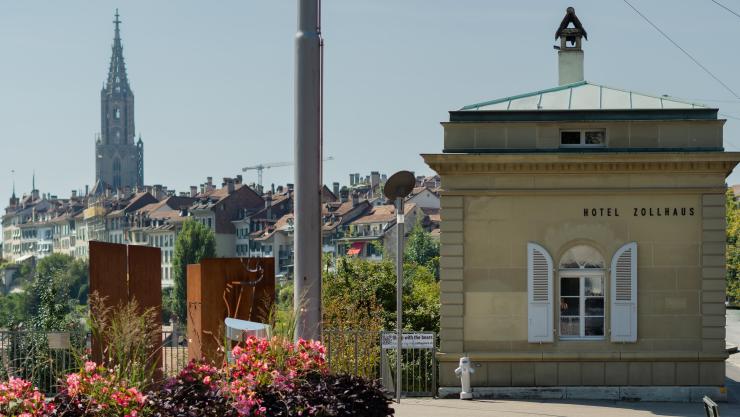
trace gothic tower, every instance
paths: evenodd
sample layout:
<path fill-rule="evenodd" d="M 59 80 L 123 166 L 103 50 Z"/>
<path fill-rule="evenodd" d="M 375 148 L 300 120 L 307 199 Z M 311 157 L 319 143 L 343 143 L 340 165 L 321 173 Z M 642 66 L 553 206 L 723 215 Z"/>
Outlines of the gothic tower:
<path fill-rule="evenodd" d="M 131 89 L 127 77 L 119 28 L 120 22 L 117 9 L 114 22 L 115 31 L 108 77 L 101 91 L 101 131 L 95 145 L 96 155 L 96 185 L 93 190 L 101 190 L 105 188 L 116 190 L 143 186 L 143 142 L 140 137 L 135 143 L 134 108 L 134 95 Z"/>

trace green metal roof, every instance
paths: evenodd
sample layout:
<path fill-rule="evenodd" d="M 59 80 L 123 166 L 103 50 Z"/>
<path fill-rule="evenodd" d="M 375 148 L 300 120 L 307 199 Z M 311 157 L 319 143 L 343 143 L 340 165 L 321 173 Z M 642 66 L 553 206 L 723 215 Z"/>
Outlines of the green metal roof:
<path fill-rule="evenodd" d="M 709 107 L 668 96 L 655 96 L 601 85 L 584 81 L 519 95 L 463 106 L 459 111 L 509 111 L 564 110 L 649 110 L 672 109 L 708 109 Z"/>

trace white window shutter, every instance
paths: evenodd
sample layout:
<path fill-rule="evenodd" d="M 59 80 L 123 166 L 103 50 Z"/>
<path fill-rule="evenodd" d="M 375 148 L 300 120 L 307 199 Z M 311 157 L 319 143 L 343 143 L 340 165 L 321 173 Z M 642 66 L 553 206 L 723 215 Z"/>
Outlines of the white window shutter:
<path fill-rule="evenodd" d="M 637 338 L 637 246 L 636 241 L 626 244 L 616 251 L 611 262 L 611 321 L 611 342 L 636 342 Z"/>
<path fill-rule="evenodd" d="M 553 261 L 547 251 L 540 245 L 533 243 L 527 243 L 527 262 L 528 266 L 527 277 L 528 312 L 528 341 L 532 343 L 553 342 Z"/>

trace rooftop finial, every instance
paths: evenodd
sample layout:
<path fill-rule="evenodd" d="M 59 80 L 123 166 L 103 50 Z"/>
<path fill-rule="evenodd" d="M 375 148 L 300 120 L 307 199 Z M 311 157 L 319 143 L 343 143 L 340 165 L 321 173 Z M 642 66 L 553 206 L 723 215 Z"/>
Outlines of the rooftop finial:
<path fill-rule="evenodd" d="M 36 190 L 35 181 L 35 170 L 34 168 L 32 175 L 32 191 Z"/>
<path fill-rule="evenodd" d="M 12 190 L 12 198 L 14 199 L 16 198 L 15 189 L 15 178 L 14 176 L 15 170 L 11 170 L 12 180 L 13 187 Z"/>
<path fill-rule="evenodd" d="M 115 20 L 113 22 L 115 25 L 115 32 L 117 39 L 119 36 L 119 25 L 121 22 L 119 18 L 119 15 L 118 8 L 116 8 L 115 16 Z"/>

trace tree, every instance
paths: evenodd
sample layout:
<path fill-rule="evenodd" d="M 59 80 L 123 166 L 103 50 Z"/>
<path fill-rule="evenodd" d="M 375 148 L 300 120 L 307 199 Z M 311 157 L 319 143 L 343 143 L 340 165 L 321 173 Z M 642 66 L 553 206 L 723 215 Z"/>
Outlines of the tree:
<path fill-rule="evenodd" d="M 36 267 L 33 280 L 27 291 L 28 297 L 27 306 L 32 327 L 42 330 L 64 330 L 76 319 L 71 316 L 75 313 L 75 306 L 87 301 L 87 294 L 82 292 L 82 289 L 87 288 L 88 278 L 88 270 L 87 263 L 62 254 L 53 254 L 39 261 Z"/>
<path fill-rule="evenodd" d="M 439 243 L 433 239 L 430 233 L 424 230 L 419 219 L 410 233 L 406 243 L 405 256 L 406 261 L 418 265 L 424 266 L 436 273 L 439 260 Z"/>
<path fill-rule="evenodd" d="M 28 267 L 26 271 L 20 271 L 24 275 L 23 292 L 0 297 L 0 327 L 14 327 L 23 323 L 30 328 L 47 331 L 54 330 L 65 330 L 79 321 L 79 306 L 86 303 L 87 299 L 88 273 L 87 263 L 62 254 L 53 254 L 39 261 L 35 268 Z"/>
<path fill-rule="evenodd" d="M 185 322 L 187 318 L 187 284 L 186 280 L 188 264 L 196 264 L 205 258 L 215 257 L 215 236 L 212 230 L 211 230 L 201 223 L 194 220 L 189 220 L 183 223 L 183 226 L 177 237 L 175 244 L 173 260 L 173 266 L 174 288 L 172 299 L 173 312 L 181 322 Z"/>
<path fill-rule="evenodd" d="M 375 262 L 346 258 L 338 258 L 335 271 L 324 274 L 322 286 L 324 305 L 332 305 L 332 300 L 336 300 L 335 304 L 344 304 L 353 315 L 363 313 L 370 316 L 379 315 L 382 319 L 382 327 L 386 329 L 395 329 L 396 315 L 396 277 L 394 264 L 389 261 Z M 427 331 L 439 331 L 439 285 L 433 273 L 426 266 L 408 263 L 404 267 L 403 292 L 403 325 L 406 330 Z M 324 324 L 332 327 L 332 322 Z"/>
<path fill-rule="evenodd" d="M 726 235 L 726 282 L 727 294 L 734 299 L 740 299 L 740 207 L 735 199 L 732 189 L 728 189 L 726 196 L 726 222 L 727 226 Z"/>

